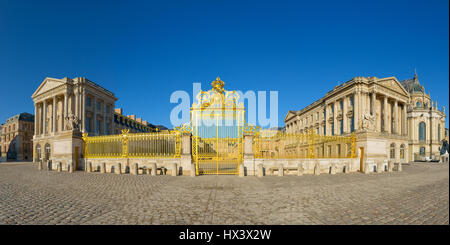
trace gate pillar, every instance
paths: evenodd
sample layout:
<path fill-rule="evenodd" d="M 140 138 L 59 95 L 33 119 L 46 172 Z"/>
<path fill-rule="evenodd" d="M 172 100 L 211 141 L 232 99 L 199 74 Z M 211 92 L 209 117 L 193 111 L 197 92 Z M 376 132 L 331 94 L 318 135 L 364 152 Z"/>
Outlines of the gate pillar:
<path fill-rule="evenodd" d="M 253 144 L 254 134 L 250 133 L 245 133 L 244 136 L 244 147 L 243 151 L 244 153 L 242 166 L 246 172 L 247 176 L 255 176 L 257 175 L 256 171 L 257 172 L 255 164 L 254 157 Z"/>
<path fill-rule="evenodd" d="M 192 145 L 191 144 L 191 138 L 192 134 L 189 132 L 183 132 L 181 138 L 182 152 L 181 157 L 181 161 L 182 175 L 187 175 L 188 172 L 192 171 L 191 166 L 192 162 L 191 149 Z M 194 177 L 195 175 L 195 167 L 194 169 Z M 191 172 L 190 175 L 192 176 Z"/>

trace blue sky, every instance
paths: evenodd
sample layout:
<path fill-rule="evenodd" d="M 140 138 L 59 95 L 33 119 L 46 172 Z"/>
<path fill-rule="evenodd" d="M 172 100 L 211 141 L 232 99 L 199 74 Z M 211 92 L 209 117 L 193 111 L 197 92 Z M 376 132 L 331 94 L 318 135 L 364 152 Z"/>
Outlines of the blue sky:
<path fill-rule="evenodd" d="M 170 112 L 176 105 L 169 102 L 171 93 L 177 90 L 185 90 L 192 94 L 192 82 L 202 82 L 202 89 L 209 89 L 211 81 L 219 75 L 225 82 L 227 90 L 279 90 L 279 122 L 282 126 L 287 111 L 301 109 L 323 96 L 335 86 L 357 76 L 396 77 L 400 80 L 411 78 L 416 68 L 421 82 L 441 108 L 449 104 L 449 0 L 411 1 L 216 1 L 50 1 L 0 1 L 0 122 L 17 113 L 35 111 L 30 97 L 45 77 L 86 77 L 113 92 L 118 99 L 115 107 L 122 107 L 127 115 L 134 114 L 155 124 L 170 126 Z"/>

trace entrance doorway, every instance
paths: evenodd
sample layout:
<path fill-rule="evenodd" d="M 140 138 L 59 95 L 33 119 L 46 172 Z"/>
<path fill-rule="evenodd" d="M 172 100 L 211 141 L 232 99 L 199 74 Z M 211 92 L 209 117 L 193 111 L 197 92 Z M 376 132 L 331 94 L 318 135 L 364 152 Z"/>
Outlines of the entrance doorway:
<path fill-rule="evenodd" d="M 364 172 L 364 147 L 360 147 L 360 172 Z"/>

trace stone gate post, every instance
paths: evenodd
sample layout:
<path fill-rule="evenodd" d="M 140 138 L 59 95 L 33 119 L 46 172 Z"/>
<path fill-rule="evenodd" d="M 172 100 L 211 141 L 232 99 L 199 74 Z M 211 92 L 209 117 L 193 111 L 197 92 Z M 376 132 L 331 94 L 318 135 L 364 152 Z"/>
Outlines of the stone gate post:
<path fill-rule="evenodd" d="M 246 170 L 247 176 L 255 176 L 256 174 L 255 162 L 254 157 L 253 144 L 254 138 L 254 134 L 250 133 L 246 133 L 244 134 L 243 147 L 243 166 Z"/>
<path fill-rule="evenodd" d="M 192 143 L 191 138 L 192 134 L 189 132 L 183 132 L 181 135 L 181 143 L 182 147 L 181 152 L 181 161 L 182 175 L 187 175 L 188 171 L 191 172 L 192 170 L 191 163 L 192 165 L 192 157 L 191 153 Z M 190 174 L 190 176 L 195 176 L 195 172 L 194 170 L 194 175 Z"/>

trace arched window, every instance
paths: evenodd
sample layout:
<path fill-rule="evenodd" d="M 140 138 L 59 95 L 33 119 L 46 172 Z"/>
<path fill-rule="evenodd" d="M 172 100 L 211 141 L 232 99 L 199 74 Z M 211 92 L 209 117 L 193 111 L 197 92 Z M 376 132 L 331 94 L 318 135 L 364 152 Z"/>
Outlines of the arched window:
<path fill-rule="evenodd" d="M 426 126 L 424 122 L 420 122 L 419 125 L 419 141 L 425 141 L 426 139 Z"/>
<path fill-rule="evenodd" d="M 421 106 L 422 108 L 422 105 L 420 101 L 417 101 L 416 103 L 416 107 L 420 108 Z"/>
<path fill-rule="evenodd" d="M 45 159 L 48 160 L 50 159 L 50 155 L 51 151 L 50 146 L 48 143 L 45 145 Z"/>
<path fill-rule="evenodd" d="M 400 159 L 405 159 L 405 146 L 403 143 L 400 147 Z"/>
<path fill-rule="evenodd" d="M 390 159 L 395 159 L 395 143 L 392 143 L 390 146 Z"/>

